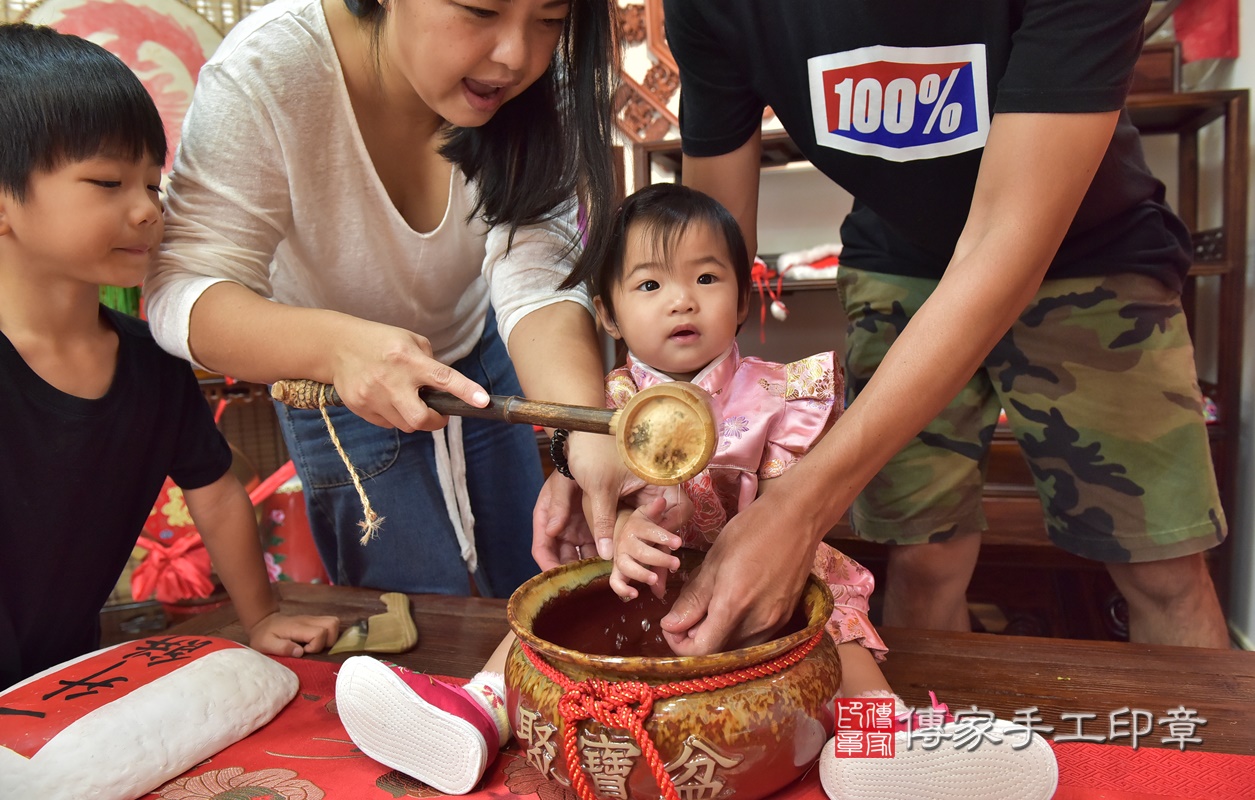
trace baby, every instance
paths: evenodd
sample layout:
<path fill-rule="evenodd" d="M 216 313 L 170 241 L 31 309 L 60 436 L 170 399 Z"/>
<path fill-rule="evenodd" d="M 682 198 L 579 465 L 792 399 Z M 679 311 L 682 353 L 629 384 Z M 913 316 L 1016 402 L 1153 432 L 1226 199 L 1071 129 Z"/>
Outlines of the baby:
<path fill-rule="evenodd" d="M 621 506 L 616 523 L 611 588 L 624 599 L 636 598 L 640 583 L 661 596 L 667 572 L 681 566 L 672 551 L 681 547 L 708 549 L 729 518 L 765 491 L 822 437 L 842 411 L 843 375 L 831 351 L 783 365 L 740 356 L 735 337 L 749 310 L 750 264 L 742 234 L 730 213 L 707 195 L 675 184 L 654 184 L 628 197 L 619 209 L 598 272 L 588 280 L 602 326 L 629 347 L 625 365 L 607 376 L 607 402 L 620 408 L 640 389 L 673 380 L 691 381 L 711 394 L 720 439 L 709 467 L 668 496 L 655 490 L 648 501 Z M 367 754 L 446 793 L 470 792 L 510 734 L 503 673 L 511 635 L 466 687 L 453 687 L 363 656 L 346 661 L 338 679 L 337 704 L 350 737 Z M 820 760 L 824 787 L 834 799 L 857 796 L 850 789 L 870 783 L 904 798 L 915 797 L 918 785 L 930 785 L 931 797 L 969 800 L 975 782 L 1030 788 L 1025 797 L 1050 797 L 1057 773 L 1050 745 L 1035 735 L 1024 749 L 985 747 L 975 750 L 911 748 L 900 739 L 895 759 L 837 759 L 834 741 L 823 749 Z M 887 650 L 868 618 L 868 599 L 875 583 L 868 571 L 826 544 L 817 549 L 812 571 L 831 588 L 836 607 L 826 627 L 837 647 L 842 668 L 841 697 L 892 698 L 896 713 L 905 717 L 907 707 L 892 691 L 877 664 Z M 457 735 L 456 750 L 473 753 L 455 767 L 444 755 Z"/>

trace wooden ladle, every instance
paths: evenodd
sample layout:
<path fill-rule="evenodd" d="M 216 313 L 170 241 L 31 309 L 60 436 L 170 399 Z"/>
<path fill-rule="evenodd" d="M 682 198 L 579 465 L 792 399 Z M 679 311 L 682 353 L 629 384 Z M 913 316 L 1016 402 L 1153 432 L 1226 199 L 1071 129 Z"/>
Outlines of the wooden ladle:
<path fill-rule="evenodd" d="M 615 437 L 620 456 L 630 470 L 648 483 L 656 485 L 674 485 L 693 477 L 707 466 L 716 446 L 716 431 L 709 395 L 693 383 L 676 381 L 652 386 L 640 391 L 621 409 L 597 408 L 529 400 L 516 396 L 491 395 L 486 407 L 473 406 L 448 393 L 423 390 L 420 396 L 429 407 L 441 414 L 490 419 L 610 435 Z M 323 405 L 344 405 L 333 386 L 307 380 L 280 380 L 272 385 L 271 397 L 293 408 L 316 409 Z"/>

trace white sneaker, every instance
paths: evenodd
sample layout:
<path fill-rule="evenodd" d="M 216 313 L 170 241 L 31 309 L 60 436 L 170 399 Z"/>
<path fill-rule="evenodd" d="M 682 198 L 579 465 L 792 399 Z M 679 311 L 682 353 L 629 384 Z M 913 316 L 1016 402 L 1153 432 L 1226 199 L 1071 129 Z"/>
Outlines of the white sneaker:
<path fill-rule="evenodd" d="M 445 794 L 465 794 L 474 789 L 497 750 L 499 736 L 494 720 L 461 688 L 367 656 L 354 656 L 343 662 L 336 681 L 336 702 L 339 716 L 351 740 L 364 754 Z"/>
<path fill-rule="evenodd" d="M 819 764 L 821 783 L 830 800 L 1050 800 L 1057 788 L 1058 766 L 1051 746 L 1035 732 L 1027 745 L 1023 745 L 1023 728 L 1003 720 L 994 720 L 988 731 L 1003 739 L 999 744 L 984 740 L 973 750 L 957 748 L 947 739 L 934 749 L 924 749 L 918 739 L 908 750 L 909 734 L 902 731 L 895 733 L 895 753 L 894 758 L 836 757 L 834 737 L 821 752 Z M 948 721 L 943 727 L 943 732 L 953 734 L 956 724 Z"/>

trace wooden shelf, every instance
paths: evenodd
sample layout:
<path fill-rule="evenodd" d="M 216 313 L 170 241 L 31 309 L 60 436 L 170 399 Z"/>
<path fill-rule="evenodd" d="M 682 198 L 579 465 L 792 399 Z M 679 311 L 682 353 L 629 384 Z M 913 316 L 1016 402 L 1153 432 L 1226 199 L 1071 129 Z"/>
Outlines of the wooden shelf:
<path fill-rule="evenodd" d="M 682 174 L 682 152 L 680 139 L 668 139 L 658 141 L 637 143 L 634 147 L 634 168 L 635 186 L 639 188 L 652 183 L 652 165 L 656 164 L 674 173 L 676 182 L 680 182 Z M 762 138 L 762 155 L 760 161 L 762 168 L 774 167 L 805 160 L 797 146 L 785 131 L 781 130 L 763 131 Z"/>
<path fill-rule="evenodd" d="M 780 281 L 780 291 L 785 294 L 797 291 L 834 290 L 838 287 L 835 277 L 809 280 L 795 281 L 784 280 Z M 774 277 L 771 281 L 773 289 L 777 285 Z M 764 260 L 771 266 L 773 262 L 765 258 Z"/>
<path fill-rule="evenodd" d="M 1126 106 L 1133 122 L 1144 135 L 1167 134 L 1177 134 L 1187 131 L 1195 131 L 1225 115 L 1227 105 L 1245 94 L 1247 90 L 1226 90 L 1220 91 L 1133 94 L 1128 97 Z"/>

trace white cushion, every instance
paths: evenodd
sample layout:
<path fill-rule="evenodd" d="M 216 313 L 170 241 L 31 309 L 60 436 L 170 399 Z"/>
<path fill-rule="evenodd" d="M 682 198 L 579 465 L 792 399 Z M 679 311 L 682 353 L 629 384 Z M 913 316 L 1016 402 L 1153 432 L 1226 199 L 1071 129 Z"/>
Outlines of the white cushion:
<path fill-rule="evenodd" d="M 221 638 L 185 637 L 153 637 L 103 649 L 49 669 L 0 693 L 0 799 L 25 797 L 109 800 L 134 800 L 265 725 L 297 694 L 299 680 L 292 671 L 260 653 Z M 127 679 L 108 685 L 66 687 L 61 681 L 80 681 L 99 672 L 97 683 L 125 672 Z M 76 702 L 99 706 L 80 716 L 73 708 Z M 172 660 L 166 654 L 173 646 L 188 657 Z"/>

